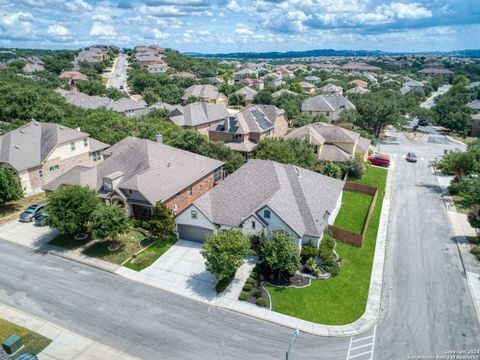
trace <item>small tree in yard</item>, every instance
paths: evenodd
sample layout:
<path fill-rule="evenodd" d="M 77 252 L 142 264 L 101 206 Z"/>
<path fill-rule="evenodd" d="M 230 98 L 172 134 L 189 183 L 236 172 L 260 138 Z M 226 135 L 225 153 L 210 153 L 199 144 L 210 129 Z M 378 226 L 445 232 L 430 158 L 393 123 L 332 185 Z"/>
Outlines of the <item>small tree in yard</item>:
<path fill-rule="evenodd" d="M 0 205 L 3 205 L 8 202 L 13 201 L 20 199 L 23 195 L 23 193 L 20 182 L 14 171 L 8 168 L 4 167 L 0 167 Z"/>
<path fill-rule="evenodd" d="M 163 203 L 158 201 L 155 206 L 153 210 L 152 218 L 149 224 L 149 230 L 152 236 L 157 239 L 161 238 L 161 237 L 173 234 L 175 227 L 175 222 L 172 210 Z"/>
<path fill-rule="evenodd" d="M 93 212 L 98 208 L 99 202 L 96 196 L 95 191 L 87 187 L 83 187 L 79 185 L 67 185 L 60 188 L 49 196 L 49 203 L 47 206 L 49 217 L 49 226 L 58 229 L 60 232 L 73 235 L 79 233 L 86 232 L 88 224 L 91 222 Z"/>
<path fill-rule="evenodd" d="M 250 245 L 248 238 L 243 235 L 239 230 L 230 230 L 228 231 L 220 231 L 208 237 L 201 252 L 202 256 L 206 259 L 206 269 L 217 277 L 219 284 L 223 282 L 228 282 L 224 285 L 228 285 L 230 279 L 233 277 L 236 271 L 242 264 L 246 255 L 248 254 Z"/>
<path fill-rule="evenodd" d="M 270 269 L 272 272 L 277 273 L 279 278 L 281 273 L 286 273 L 289 275 L 293 275 L 298 269 L 300 265 L 300 256 L 299 251 L 293 243 L 291 235 L 285 232 L 281 231 L 279 232 L 273 232 L 269 238 L 262 237 L 260 241 L 260 263 Z"/>
<path fill-rule="evenodd" d="M 475 204 L 473 205 L 472 205 L 468 214 L 468 220 L 471 226 L 474 228 L 480 229 L 480 205 L 476 204 Z"/>
<path fill-rule="evenodd" d="M 92 236 L 97 239 L 110 240 L 115 240 L 118 235 L 125 233 L 128 229 L 129 225 L 125 210 L 119 206 L 110 206 L 102 205 L 97 208 L 92 215 L 92 226 L 91 228 Z"/>

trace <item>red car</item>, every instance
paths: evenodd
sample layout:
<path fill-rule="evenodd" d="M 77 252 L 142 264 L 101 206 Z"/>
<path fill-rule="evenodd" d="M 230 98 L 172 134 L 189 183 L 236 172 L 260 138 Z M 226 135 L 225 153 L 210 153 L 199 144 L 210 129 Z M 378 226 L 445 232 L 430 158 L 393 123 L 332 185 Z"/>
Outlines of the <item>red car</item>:
<path fill-rule="evenodd" d="M 389 156 L 385 155 L 381 155 L 377 154 L 378 155 L 373 155 L 368 157 L 368 161 L 372 163 L 372 165 L 382 166 L 385 167 L 389 167 L 390 163 L 390 159 Z"/>

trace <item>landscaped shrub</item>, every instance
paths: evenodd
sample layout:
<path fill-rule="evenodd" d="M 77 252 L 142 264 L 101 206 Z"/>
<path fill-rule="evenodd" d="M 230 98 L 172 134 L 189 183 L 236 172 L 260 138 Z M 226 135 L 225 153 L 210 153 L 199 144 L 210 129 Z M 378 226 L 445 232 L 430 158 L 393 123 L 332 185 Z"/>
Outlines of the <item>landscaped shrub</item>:
<path fill-rule="evenodd" d="M 261 297 L 256 300 L 256 305 L 264 307 L 267 307 L 268 305 L 268 299 L 264 298 L 265 297 Z"/>
<path fill-rule="evenodd" d="M 471 249 L 471 253 L 475 255 L 479 261 L 480 259 L 480 245 L 477 245 Z"/>
<path fill-rule="evenodd" d="M 250 291 L 253 287 L 253 285 L 249 283 L 246 283 L 243 288 L 244 291 Z"/>
<path fill-rule="evenodd" d="M 246 280 L 246 284 L 247 283 L 254 285 L 256 281 L 254 278 L 250 277 Z"/>
<path fill-rule="evenodd" d="M 319 249 L 319 255 L 322 261 L 322 264 L 331 275 L 334 276 L 338 275 L 340 269 L 338 264 L 335 260 L 333 250 L 335 247 L 335 241 L 327 232 L 322 239 Z"/>
<path fill-rule="evenodd" d="M 250 278 L 257 279 L 258 277 L 258 273 L 257 273 L 253 271 L 252 271 L 250 275 Z"/>
<path fill-rule="evenodd" d="M 472 227 L 476 228 L 480 228 L 480 205 L 475 204 L 471 206 L 471 207 L 467 217 L 468 221 Z"/>
<path fill-rule="evenodd" d="M 217 292 L 218 293 L 223 292 L 228 286 L 233 279 L 233 276 L 229 278 L 223 278 L 223 279 L 218 281 L 215 288 Z"/>
<path fill-rule="evenodd" d="M 254 291 L 253 295 L 258 298 L 260 298 L 262 295 L 262 291 L 259 289 L 258 289 Z"/>
<path fill-rule="evenodd" d="M 313 258 L 309 258 L 305 264 L 306 269 L 313 273 L 318 267 L 316 260 Z"/>
<path fill-rule="evenodd" d="M 249 295 L 248 292 L 242 291 L 239 296 L 239 300 L 244 301 L 248 300 Z"/>
<path fill-rule="evenodd" d="M 318 249 L 310 242 L 303 245 L 301 251 L 301 259 L 302 263 L 306 263 L 307 260 L 311 258 L 315 258 L 316 257 L 318 253 Z"/>

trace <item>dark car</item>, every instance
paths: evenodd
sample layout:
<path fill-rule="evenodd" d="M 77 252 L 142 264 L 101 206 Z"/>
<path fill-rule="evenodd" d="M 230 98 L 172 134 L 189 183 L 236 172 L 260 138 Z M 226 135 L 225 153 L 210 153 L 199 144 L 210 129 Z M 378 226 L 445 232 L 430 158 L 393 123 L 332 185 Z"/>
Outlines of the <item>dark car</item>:
<path fill-rule="evenodd" d="M 418 123 L 419 126 L 428 126 L 429 124 L 429 122 L 425 120 L 419 120 Z"/>
<path fill-rule="evenodd" d="M 42 202 L 29 206 L 22 214 L 21 212 L 19 220 L 22 222 L 32 222 L 37 215 L 41 214 L 42 211 L 47 203 L 48 202 Z"/>
<path fill-rule="evenodd" d="M 406 159 L 408 162 L 412 162 L 416 163 L 417 161 L 417 157 L 415 153 L 411 152 L 410 152 L 406 155 Z"/>
<path fill-rule="evenodd" d="M 385 167 L 389 167 L 390 163 L 390 158 L 388 157 L 390 156 L 377 154 L 378 155 L 373 155 L 368 157 L 368 161 L 373 165 L 381 166 Z"/>

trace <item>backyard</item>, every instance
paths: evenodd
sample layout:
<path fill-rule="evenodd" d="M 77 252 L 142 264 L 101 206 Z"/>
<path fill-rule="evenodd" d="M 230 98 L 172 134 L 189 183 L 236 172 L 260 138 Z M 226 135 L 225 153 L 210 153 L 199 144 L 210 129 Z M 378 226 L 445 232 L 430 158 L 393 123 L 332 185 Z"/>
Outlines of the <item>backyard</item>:
<path fill-rule="evenodd" d="M 356 233 L 362 233 L 368 213 L 371 202 L 374 197 L 368 194 L 350 191 L 343 191 L 342 200 L 342 206 L 335 220 L 334 225 L 343 229 Z"/>
<path fill-rule="evenodd" d="M 22 342 L 25 347 L 20 351 L 17 355 L 27 352 L 33 354 L 37 354 L 39 353 L 50 344 L 51 340 L 44 337 L 32 331 L 7 321 L 0 318 L 0 342 L 3 342 L 8 336 L 15 335 L 22 337 Z"/>
<path fill-rule="evenodd" d="M 311 286 L 302 289 L 294 288 L 275 288 L 271 286 L 266 286 L 272 299 L 272 310 L 309 321 L 324 324 L 338 325 L 351 323 L 359 318 L 365 310 L 369 288 L 371 272 L 375 249 L 376 240 L 385 188 L 387 175 L 387 170 L 370 166 L 362 179 L 352 181 L 374 186 L 379 189 L 376 205 L 372 215 L 363 246 L 362 248 L 355 247 L 338 242 L 336 249 L 339 254 L 343 258 L 339 275 L 330 279 L 313 281 Z M 361 219 L 347 221 L 349 217 L 345 215 L 345 224 L 350 224 L 358 229 Z M 366 201 L 362 201 L 362 206 L 366 206 Z M 354 202 L 360 201 L 355 197 Z M 354 214 L 358 212 L 354 209 Z"/>

